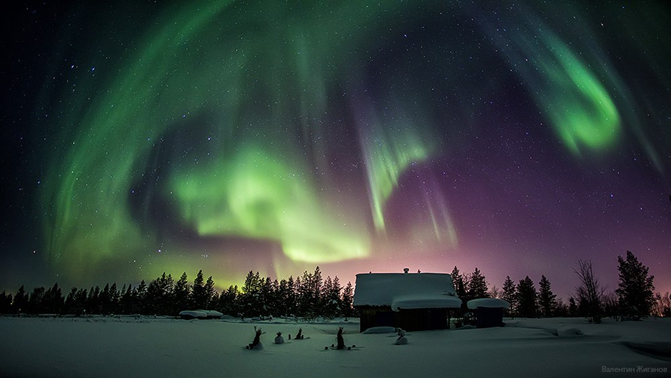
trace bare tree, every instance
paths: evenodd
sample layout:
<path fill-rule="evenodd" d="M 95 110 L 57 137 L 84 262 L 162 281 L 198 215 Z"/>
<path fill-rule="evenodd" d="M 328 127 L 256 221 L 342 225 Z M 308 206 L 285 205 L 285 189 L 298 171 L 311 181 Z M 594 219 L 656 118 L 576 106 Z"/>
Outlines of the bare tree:
<path fill-rule="evenodd" d="M 494 286 L 491 287 L 487 293 L 489 297 L 494 298 L 500 298 L 502 294 L 501 290 L 494 285 Z"/>
<path fill-rule="evenodd" d="M 603 315 L 603 305 L 605 289 L 600 286 L 599 282 L 595 277 L 593 273 L 591 261 L 578 260 L 578 269 L 573 268 L 580 280 L 580 285 L 576 289 L 576 296 L 578 300 L 578 306 L 579 310 L 589 321 L 598 324 L 600 323 Z"/>
<path fill-rule="evenodd" d="M 655 301 L 653 309 L 653 316 L 667 317 L 671 316 L 671 295 L 668 291 L 663 295 L 659 292 L 655 294 L 654 299 Z"/>

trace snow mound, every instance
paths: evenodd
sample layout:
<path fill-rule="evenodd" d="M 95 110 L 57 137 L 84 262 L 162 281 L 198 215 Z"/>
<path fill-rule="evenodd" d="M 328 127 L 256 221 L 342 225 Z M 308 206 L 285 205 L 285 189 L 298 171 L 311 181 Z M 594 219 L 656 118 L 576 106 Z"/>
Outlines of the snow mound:
<path fill-rule="evenodd" d="M 469 309 L 476 309 L 480 307 L 485 308 L 506 308 L 504 309 L 510 308 L 510 303 L 504 300 L 499 299 L 495 298 L 478 298 L 480 299 L 475 299 L 468 301 L 467 305 Z"/>
<path fill-rule="evenodd" d="M 179 316 L 183 319 L 220 319 L 223 315 L 222 313 L 217 311 L 211 310 L 184 310 L 179 312 Z"/>
<path fill-rule="evenodd" d="M 219 319 L 223 317 L 223 313 L 213 310 L 205 310 L 208 319 Z"/>
<path fill-rule="evenodd" d="M 581 329 L 573 327 L 569 327 L 563 328 L 565 327 L 559 327 L 557 330 L 557 336 L 563 337 L 570 336 L 580 336 L 584 335 L 583 331 Z"/>
<path fill-rule="evenodd" d="M 194 319 L 205 319 L 209 316 L 208 315 L 206 311 L 198 310 L 184 310 L 179 312 L 179 316 L 183 319 L 187 320 Z"/>
<path fill-rule="evenodd" d="M 396 333 L 396 329 L 395 327 L 385 326 L 379 326 L 377 327 L 373 327 L 369 328 L 362 332 L 364 334 L 373 334 L 392 333 Z"/>

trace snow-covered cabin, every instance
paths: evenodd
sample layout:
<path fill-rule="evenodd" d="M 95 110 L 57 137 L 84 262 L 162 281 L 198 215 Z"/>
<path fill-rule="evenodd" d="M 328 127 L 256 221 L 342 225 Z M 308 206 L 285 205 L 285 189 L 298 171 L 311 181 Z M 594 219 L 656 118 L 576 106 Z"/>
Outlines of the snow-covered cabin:
<path fill-rule="evenodd" d="M 470 309 L 475 311 L 476 321 L 476 327 L 481 328 L 504 326 L 503 317 L 504 309 L 510 308 L 510 303 L 504 300 L 495 298 L 480 298 L 468 301 L 467 306 Z"/>
<path fill-rule="evenodd" d="M 360 332 L 372 327 L 385 326 L 391 326 L 410 331 L 437 329 L 445 329 L 449 327 L 448 317 L 451 317 L 451 310 L 460 308 L 462 301 L 456 295 L 455 289 L 450 275 L 442 273 L 409 273 L 407 268 L 404 273 L 365 273 L 356 275 L 356 285 L 353 304 L 360 314 Z"/>

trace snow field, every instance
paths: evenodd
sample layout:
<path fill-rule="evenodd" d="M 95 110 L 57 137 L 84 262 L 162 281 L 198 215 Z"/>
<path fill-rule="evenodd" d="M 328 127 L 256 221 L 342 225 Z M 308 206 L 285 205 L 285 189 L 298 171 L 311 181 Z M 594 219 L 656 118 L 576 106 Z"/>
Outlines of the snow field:
<path fill-rule="evenodd" d="M 667 369 L 665 373 L 650 373 L 646 376 L 671 376 L 671 356 L 664 357 L 663 349 L 671 344 L 671 319 L 649 319 L 642 322 L 609 322 L 599 325 L 590 325 L 583 319 L 549 319 L 507 320 L 508 326 L 499 328 L 407 332 L 408 345 L 395 345 L 397 333 L 360 334 L 358 322 L 304 323 L 287 323 L 283 321 L 242 322 L 238 320 L 193 320 L 114 318 L 41 319 L 37 318 L 0 318 L 0 377 L 169 377 L 202 376 L 292 377 L 299 376 L 330 377 L 393 377 L 422 375 L 426 377 L 495 375 L 501 377 L 529 376 L 548 377 L 574 376 L 579 377 L 603 376 L 602 367 L 614 367 Z M 336 331 L 341 325 L 345 330 L 344 339 L 347 346 L 357 345 L 350 351 L 323 350 L 336 342 Z M 264 330 L 261 339 L 264 349 L 259 351 L 244 349 L 254 338 L 254 325 Z M 650 345 L 656 350 L 662 350 L 662 355 L 653 356 L 639 353 L 632 345 Z M 272 343 L 277 333 L 281 331 L 286 343 L 280 345 Z M 293 339 L 299 328 L 303 328 L 304 340 Z M 641 375 L 641 373 L 618 373 L 617 377 Z M 584 335 L 575 335 L 577 329 Z"/>

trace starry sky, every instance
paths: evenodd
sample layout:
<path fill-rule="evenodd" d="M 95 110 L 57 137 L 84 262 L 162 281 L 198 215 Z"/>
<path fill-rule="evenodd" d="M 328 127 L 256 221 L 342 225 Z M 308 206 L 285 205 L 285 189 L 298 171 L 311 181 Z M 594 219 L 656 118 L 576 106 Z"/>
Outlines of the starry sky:
<path fill-rule="evenodd" d="M 559 296 L 567 299 L 578 282 L 573 271 L 579 259 L 591 260 L 598 278 L 612 292 L 617 286 L 617 257 L 631 250 L 651 271 L 657 291 L 671 291 L 671 12 L 664 2 L 569 2 L 505 1 L 494 4 L 460 1 L 219 1 L 153 3 L 148 1 L 25 3 L 11 5 L 3 32 L 1 141 L 2 225 L 0 232 L 0 291 L 58 283 L 63 287 L 131 283 L 157 278 L 162 272 L 193 277 L 200 268 L 220 286 L 242 283 L 249 270 L 280 279 L 320 266 L 323 274 L 354 282 L 357 272 L 450 271 L 456 265 L 464 273 L 480 268 L 490 284 L 500 288 L 507 274 L 516 282 L 528 275 L 536 282 L 545 274 Z"/>

